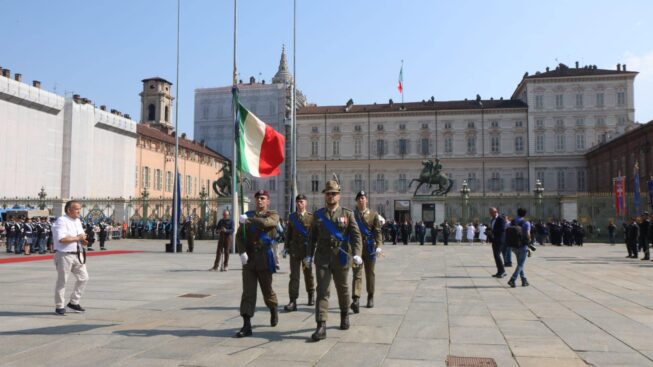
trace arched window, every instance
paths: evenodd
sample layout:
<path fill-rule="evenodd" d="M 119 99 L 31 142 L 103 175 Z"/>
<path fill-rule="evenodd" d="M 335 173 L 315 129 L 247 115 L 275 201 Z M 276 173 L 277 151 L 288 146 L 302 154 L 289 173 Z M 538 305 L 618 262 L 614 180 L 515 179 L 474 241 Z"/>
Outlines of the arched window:
<path fill-rule="evenodd" d="M 148 121 L 155 121 L 155 106 L 154 104 L 150 104 L 148 107 Z"/>
<path fill-rule="evenodd" d="M 165 122 L 169 122 L 169 106 L 165 106 Z"/>

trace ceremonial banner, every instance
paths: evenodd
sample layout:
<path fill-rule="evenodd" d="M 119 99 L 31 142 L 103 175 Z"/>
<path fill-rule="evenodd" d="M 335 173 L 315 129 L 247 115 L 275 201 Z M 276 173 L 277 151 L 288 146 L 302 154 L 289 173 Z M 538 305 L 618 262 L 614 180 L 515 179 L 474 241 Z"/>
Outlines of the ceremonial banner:
<path fill-rule="evenodd" d="M 639 215 L 641 214 L 640 207 L 640 186 L 639 167 L 637 162 L 636 161 L 634 168 L 633 175 L 634 173 L 633 182 L 633 192 L 635 212 L 635 215 Z"/>

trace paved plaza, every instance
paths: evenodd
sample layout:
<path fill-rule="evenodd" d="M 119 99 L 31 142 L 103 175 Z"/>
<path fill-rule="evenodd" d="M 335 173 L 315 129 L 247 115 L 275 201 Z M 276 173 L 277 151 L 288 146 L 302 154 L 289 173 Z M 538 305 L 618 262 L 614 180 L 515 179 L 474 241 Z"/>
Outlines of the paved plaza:
<path fill-rule="evenodd" d="M 540 247 L 527 263 L 527 276 L 532 286 L 510 289 L 506 284 L 507 278 L 498 280 L 489 276 L 495 272 L 490 247 L 477 245 L 429 246 L 385 246 L 386 256 L 378 260 L 376 307 L 351 316 L 351 330 L 340 331 L 335 289 L 332 293 L 327 339 L 317 343 L 308 340 L 315 327 L 313 308 L 306 305 L 306 293 L 302 290 L 299 311 L 291 313 L 280 312 L 280 323 L 276 328 L 269 327 L 269 313 L 259 292 L 258 311 L 253 320 L 254 337 L 242 339 L 232 338 L 242 322 L 238 312 L 241 291 L 239 258 L 233 255 L 230 272 L 207 272 L 215 257 L 213 241 L 198 241 L 196 253 L 166 254 L 161 241 L 109 241 L 110 249 L 141 250 L 145 252 L 92 257 L 88 261 L 90 280 L 81 304 L 88 310 L 85 314 L 68 313 L 63 317 L 54 315 L 53 290 L 56 274 L 52 260 L 0 264 L 0 366 L 249 366 L 444 366 L 447 355 L 494 358 L 498 366 L 653 366 L 653 262 L 627 259 L 623 245 L 589 244 L 582 248 Z M 287 302 L 288 264 L 282 259 L 282 268 L 273 281 L 281 306 Z M 202 298 L 179 297 L 191 293 L 209 296 Z"/>

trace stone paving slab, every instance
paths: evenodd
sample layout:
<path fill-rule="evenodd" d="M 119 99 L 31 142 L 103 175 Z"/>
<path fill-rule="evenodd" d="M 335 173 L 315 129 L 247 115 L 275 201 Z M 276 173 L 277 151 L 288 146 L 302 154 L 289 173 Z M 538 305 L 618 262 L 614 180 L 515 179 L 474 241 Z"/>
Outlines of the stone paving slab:
<path fill-rule="evenodd" d="M 242 322 L 238 312 L 241 290 L 240 265 L 233 261 L 229 272 L 207 272 L 215 253 L 214 241 L 198 241 L 195 253 L 165 254 L 159 241 L 123 240 L 110 242 L 112 249 L 142 250 L 146 252 L 88 258 L 90 281 L 82 301 L 87 313 L 54 316 L 52 302 L 55 271 L 50 260 L 0 264 L 0 365 L 25 367 L 54 365 L 69 366 L 277 366 L 444 366 L 447 355 L 494 358 L 499 366 L 653 366 L 653 263 L 624 259 L 624 248 L 592 243 L 580 248 L 542 246 L 527 262 L 526 271 L 531 287 L 509 288 L 504 280 L 490 277 L 495 272 L 490 246 L 386 246 L 386 256 L 377 261 L 377 291 L 374 309 L 361 308 L 361 314 L 350 315 L 351 330 L 338 330 L 337 294 L 333 288 L 326 340 L 314 344 L 309 338 L 315 327 L 313 308 L 306 305 L 306 295 L 302 290 L 297 313 L 280 312 L 280 324 L 274 328 L 269 326 L 269 314 L 262 301 L 253 320 L 254 337 L 242 339 L 232 338 Z M 274 287 L 281 306 L 287 302 L 288 263 L 282 259 L 280 272 L 274 276 Z M 207 298 L 181 298 L 186 293 L 208 294 Z"/>

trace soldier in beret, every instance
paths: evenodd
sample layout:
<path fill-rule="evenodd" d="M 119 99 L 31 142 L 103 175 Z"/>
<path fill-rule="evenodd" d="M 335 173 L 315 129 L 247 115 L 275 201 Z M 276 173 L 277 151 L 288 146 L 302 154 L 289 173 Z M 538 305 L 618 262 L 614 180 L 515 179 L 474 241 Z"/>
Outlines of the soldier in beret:
<path fill-rule="evenodd" d="M 362 254 L 363 266 L 354 267 L 352 271 L 353 275 L 352 288 L 352 303 L 350 306 L 354 313 L 359 313 L 359 299 L 361 295 L 363 272 L 364 267 L 366 283 L 366 289 L 368 297 L 367 302 L 367 307 L 371 309 L 374 305 L 375 275 L 374 271 L 376 258 L 382 253 L 382 243 L 381 226 L 378 213 L 368 208 L 368 199 L 365 191 L 360 191 L 356 196 L 357 207 L 354 211 L 354 216 L 362 237 Z"/>
<path fill-rule="evenodd" d="M 254 315 L 256 306 L 257 288 L 257 283 L 259 284 L 264 297 L 264 301 L 271 313 L 270 323 L 272 327 L 278 325 L 277 297 L 272 288 L 272 274 L 277 271 L 272 249 L 279 219 L 277 212 L 268 209 L 270 201 L 269 194 L 266 190 L 261 190 L 255 193 L 255 211 L 250 211 L 240 216 L 239 220 L 240 224 L 236 234 L 236 242 L 241 261 L 243 265 L 242 274 L 243 290 L 240 307 L 240 313 L 243 318 L 244 324 L 235 337 L 246 337 L 252 335 L 251 319 Z"/>
<path fill-rule="evenodd" d="M 314 213 L 314 219 L 310 231 L 308 257 L 304 260 L 308 264 L 314 262 L 316 269 L 317 290 L 316 315 L 317 328 L 311 337 L 315 342 L 326 338 L 326 324 L 328 312 L 331 278 L 333 278 L 337 292 L 341 315 L 340 330 L 349 329 L 348 307 L 349 303 L 349 292 L 347 278 L 351 260 L 357 265 L 364 263 L 361 257 L 361 236 L 352 211 L 339 206 L 340 194 L 340 185 L 336 180 L 326 182 L 326 187 L 323 191 L 326 206 Z"/>
<path fill-rule="evenodd" d="M 307 255 L 309 237 L 309 233 L 313 220 L 313 214 L 306 211 L 307 203 L 307 198 L 303 193 L 296 196 L 296 212 L 290 214 L 286 234 L 286 242 L 285 249 L 290 257 L 290 271 L 289 292 L 290 302 L 284 308 L 287 312 L 297 311 L 297 299 L 299 295 L 299 286 L 301 274 L 303 271 L 306 290 L 308 294 L 308 305 L 314 305 L 314 293 L 315 287 L 311 264 L 307 264 L 303 262 Z"/>

